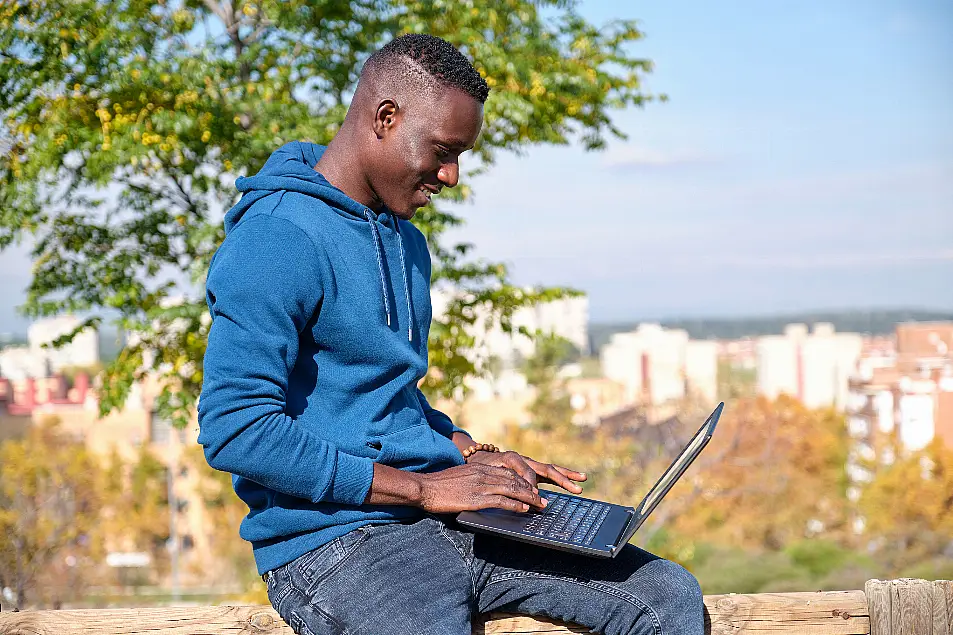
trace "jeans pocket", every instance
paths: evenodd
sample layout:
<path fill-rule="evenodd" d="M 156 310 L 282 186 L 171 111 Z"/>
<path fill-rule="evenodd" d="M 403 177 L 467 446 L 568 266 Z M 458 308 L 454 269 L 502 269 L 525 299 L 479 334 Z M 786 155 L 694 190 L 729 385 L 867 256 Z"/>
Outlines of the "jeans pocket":
<path fill-rule="evenodd" d="M 358 548 L 368 537 L 368 527 L 360 527 L 334 540 L 302 557 L 297 564 L 297 572 L 305 583 L 307 594 L 312 595 L 319 584 L 330 577 Z"/>

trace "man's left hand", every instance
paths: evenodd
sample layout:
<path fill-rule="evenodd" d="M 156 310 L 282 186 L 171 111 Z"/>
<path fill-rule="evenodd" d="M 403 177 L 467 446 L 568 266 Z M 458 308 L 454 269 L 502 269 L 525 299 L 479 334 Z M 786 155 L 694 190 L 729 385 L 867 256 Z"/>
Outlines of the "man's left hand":
<path fill-rule="evenodd" d="M 582 487 L 575 483 L 587 480 L 586 474 L 574 471 L 564 467 L 551 464 L 545 464 L 521 455 L 514 451 L 500 452 L 493 452 L 479 451 L 469 457 L 466 462 L 503 467 L 512 469 L 536 490 L 538 483 L 548 483 L 556 485 L 572 493 L 578 494 L 582 492 Z"/>

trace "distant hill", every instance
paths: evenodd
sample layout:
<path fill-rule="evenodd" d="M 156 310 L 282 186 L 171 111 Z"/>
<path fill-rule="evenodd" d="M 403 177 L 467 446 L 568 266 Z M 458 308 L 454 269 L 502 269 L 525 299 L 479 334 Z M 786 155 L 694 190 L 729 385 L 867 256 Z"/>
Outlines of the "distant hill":
<path fill-rule="evenodd" d="M 896 324 L 909 321 L 923 322 L 928 321 L 953 321 L 953 312 L 898 309 L 900 310 L 854 311 L 823 311 L 784 315 L 732 318 L 653 320 L 668 328 L 685 329 L 693 339 L 733 339 L 781 333 L 785 325 L 793 323 L 813 324 L 819 322 L 830 322 L 838 332 L 856 332 L 874 335 L 888 335 L 894 332 Z M 594 323 L 590 325 L 589 332 L 592 350 L 597 351 L 608 342 L 612 334 L 634 330 L 639 322 L 622 323 Z"/>

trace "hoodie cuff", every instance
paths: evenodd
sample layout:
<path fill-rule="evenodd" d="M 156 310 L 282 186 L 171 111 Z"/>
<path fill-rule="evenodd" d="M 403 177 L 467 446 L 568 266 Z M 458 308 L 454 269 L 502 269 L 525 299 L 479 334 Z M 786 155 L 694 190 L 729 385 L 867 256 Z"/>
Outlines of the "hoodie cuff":
<path fill-rule="evenodd" d="M 330 497 L 333 502 L 355 505 L 361 505 L 365 502 L 373 480 L 374 463 L 370 458 L 359 457 L 338 451 L 336 468 L 331 488 Z"/>

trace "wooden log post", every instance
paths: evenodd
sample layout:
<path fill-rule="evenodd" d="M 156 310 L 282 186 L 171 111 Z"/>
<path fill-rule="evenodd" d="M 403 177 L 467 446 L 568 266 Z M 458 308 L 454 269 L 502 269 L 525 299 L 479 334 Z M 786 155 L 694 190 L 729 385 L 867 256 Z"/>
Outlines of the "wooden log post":
<path fill-rule="evenodd" d="M 218 606 L 214 607 L 164 607 L 133 609 L 76 610 L 7 612 L 0 613 L 0 635 L 130 635 L 148 632 L 153 635 L 253 635 L 293 635 L 291 630 L 270 606 Z M 870 631 L 866 599 L 862 591 L 800 593 L 738 594 L 705 596 L 706 632 L 712 635 L 867 635 Z M 563 624 L 550 620 L 503 614 L 493 614 L 476 621 L 473 626 L 474 635 L 560 634 L 589 632 L 585 628 Z"/>
<path fill-rule="evenodd" d="M 953 635 L 953 581 L 931 581 L 912 579 L 887 580 L 871 580 L 866 583 L 865 587 L 871 624 L 871 635 Z"/>

